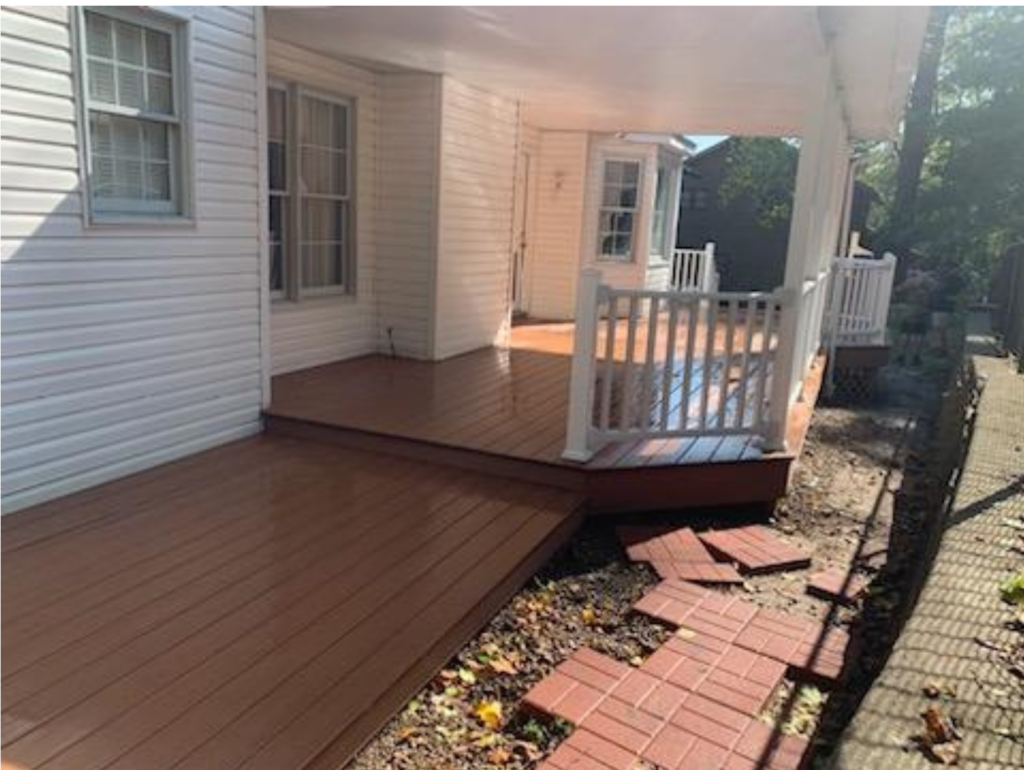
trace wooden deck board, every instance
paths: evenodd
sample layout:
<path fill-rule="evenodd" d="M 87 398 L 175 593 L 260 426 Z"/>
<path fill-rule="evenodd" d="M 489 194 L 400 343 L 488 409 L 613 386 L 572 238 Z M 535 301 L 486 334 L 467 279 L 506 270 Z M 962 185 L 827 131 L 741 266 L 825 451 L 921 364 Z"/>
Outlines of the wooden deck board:
<path fill-rule="evenodd" d="M 560 458 L 564 446 L 571 358 L 557 350 L 521 346 L 508 349 L 483 349 L 433 364 L 381 356 L 370 356 L 276 377 L 269 414 L 277 418 L 292 419 L 543 463 L 576 467 Z M 590 463 L 594 467 L 638 467 L 757 459 L 757 451 L 749 442 L 726 441 L 714 456 L 686 451 L 699 437 L 675 439 L 679 452 L 652 451 L 652 445 L 663 446 L 663 440 L 634 440 L 606 448 Z M 692 428 L 700 404 L 703 381 L 698 366 L 685 399 L 681 375 L 673 378 L 668 409 L 671 421 L 678 423 L 684 405 Z M 709 419 L 715 420 L 722 395 L 718 388 L 709 388 Z M 732 386 L 724 397 L 726 414 L 735 413 L 739 390 Z M 655 422 L 660 417 L 660 394 L 648 406 Z"/>
<path fill-rule="evenodd" d="M 347 758 L 505 599 L 575 525 L 580 496 L 562 490 L 387 456 L 268 436 L 205 453 L 225 474 L 210 473 L 201 456 L 50 504 L 37 525 L 33 509 L 3 519 L 3 532 L 22 533 L 11 595 L 4 580 L 4 763 L 12 767 L 87 768 L 251 767 L 300 768 L 319 757 Z"/>

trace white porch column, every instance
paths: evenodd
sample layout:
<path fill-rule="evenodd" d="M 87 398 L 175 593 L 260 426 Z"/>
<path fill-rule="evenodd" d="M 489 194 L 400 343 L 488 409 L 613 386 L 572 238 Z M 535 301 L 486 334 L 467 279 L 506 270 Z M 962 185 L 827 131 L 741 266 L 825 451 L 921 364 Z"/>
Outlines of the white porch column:
<path fill-rule="evenodd" d="M 588 442 L 592 418 L 595 382 L 597 335 L 599 312 L 598 308 L 601 274 L 596 268 L 586 268 L 580 272 L 577 288 L 573 354 L 569 392 L 566 447 L 562 455 L 564 459 L 586 463 L 594 454 Z"/>
<path fill-rule="evenodd" d="M 805 297 L 805 287 L 829 267 L 838 238 L 849 155 L 848 136 L 834 77 L 831 54 L 825 54 L 818 61 L 815 84 L 810 96 L 802 134 L 788 246 L 783 294 L 785 298 L 773 368 L 766 446 L 769 450 L 785 450 L 785 434 L 790 404 L 802 381 L 808 346 L 817 347 L 825 304 L 818 295 L 826 287 L 820 286 Z"/>

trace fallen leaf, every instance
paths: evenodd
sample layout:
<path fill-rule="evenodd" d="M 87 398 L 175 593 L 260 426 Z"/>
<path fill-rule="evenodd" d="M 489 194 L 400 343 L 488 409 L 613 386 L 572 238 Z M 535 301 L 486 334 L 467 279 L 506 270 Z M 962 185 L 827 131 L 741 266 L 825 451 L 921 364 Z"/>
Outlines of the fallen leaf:
<path fill-rule="evenodd" d="M 512 758 L 512 753 L 503 747 L 499 746 L 491 750 L 487 755 L 488 762 L 493 765 L 506 765 Z"/>
<path fill-rule="evenodd" d="M 478 718 L 483 724 L 492 729 L 497 729 L 501 724 L 503 713 L 502 705 L 500 701 L 483 701 L 475 708 L 475 713 Z"/>
<path fill-rule="evenodd" d="M 467 668 L 460 668 L 458 671 L 458 677 L 464 684 L 471 685 L 476 683 L 477 679 L 474 673 Z"/>
<path fill-rule="evenodd" d="M 589 605 L 581 610 L 581 618 L 584 623 L 588 625 L 594 625 L 597 621 L 597 612 L 593 607 Z"/>
<path fill-rule="evenodd" d="M 516 665 L 510 659 L 503 657 L 497 657 L 490 660 L 488 664 L 493 671 L 499 674 L 515 674 L 517 670 Z"/>
<path fill-rule="evenodd" d="M 419 729 L 415 727 L 407 727 L 398 732 L 397 739 L 399 743 L 404 743 L 419 733 Z"/>

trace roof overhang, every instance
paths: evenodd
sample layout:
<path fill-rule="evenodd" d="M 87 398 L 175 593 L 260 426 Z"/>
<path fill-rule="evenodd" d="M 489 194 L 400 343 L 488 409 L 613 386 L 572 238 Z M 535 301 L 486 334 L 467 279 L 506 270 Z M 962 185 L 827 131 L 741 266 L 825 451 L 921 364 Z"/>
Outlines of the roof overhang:
<path fill-rule="evenodd" d="M 792 136 L 800 134 L 816 67 L 830 48 L 853 139 L 880 139 L 892 136 L 899 122 L 924 33 L 928 9 L 907 7 L 808 8 L 804 7 L 404 7 L 273 7 L 269 12 L 269 36 L 383 71 L 406 69 L 441 73 L 522 101 L 525 120 L 544 128 Z"/>

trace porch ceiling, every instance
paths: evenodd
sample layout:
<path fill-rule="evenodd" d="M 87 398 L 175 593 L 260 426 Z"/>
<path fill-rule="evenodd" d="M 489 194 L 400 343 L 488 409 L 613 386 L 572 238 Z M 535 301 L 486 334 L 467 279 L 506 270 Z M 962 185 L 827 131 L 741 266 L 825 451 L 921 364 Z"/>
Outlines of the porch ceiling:
<path fill-rule="evenodd" d="M 815 57 L 823 51 L 826 36 L 833 38 L 837 72 L 854 138 L 890 137 L 898 122 L 923 35 L 928 8 L 749 8 L 665 7 L 650 8 L 522 7 L 348 7 L 314 8 L 276 7 L 269 10 L 269 33 L 272 37 L 381 70 L 408 69 L 442 73 L 523 101 L 525 119 L 544 128 L 778 135 L 799 135 Z"/>

